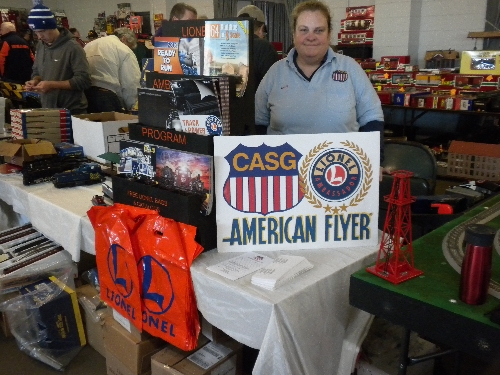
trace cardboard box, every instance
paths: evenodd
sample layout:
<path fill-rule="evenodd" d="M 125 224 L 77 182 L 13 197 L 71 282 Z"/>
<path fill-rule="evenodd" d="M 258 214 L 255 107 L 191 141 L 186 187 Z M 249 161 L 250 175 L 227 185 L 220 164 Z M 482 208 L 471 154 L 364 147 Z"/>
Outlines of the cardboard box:
<path fill-rule="evenodd" d="M 460 96 L 456 96 L 454 100 L 454 110 L 471 111 L 473 106 L 473 99 L 469 97 Z"/>
<path fill-rule="evenodd" d="M 128 124 L 137 122 L 139 118 L 135 115 L 131 115 L 115 112 L 106 112 L 102 113 L 86 114 L 72 116 L 73 135 L 74 143 L 83 146 L 84 150 L 85 156 L 99 162 L 104 163 L 107 161 L 97 156 L 108 152 L 119 153 L 119 141 L 128 139 Z"/>
<path fill-rule="evenodd" d="M 489 74 L 496 75 L 500 74 L 500 51 L 462 51 L 460 66 L 460 74 Z"/>
<path fill-rule="evenodd" d="M 164 374 L 165 369 L 173 366 L 181 361 L 191 354 L 207 344 L 210 340 L 203 335 L 199 335 L 197 348 L 191 351 L 184 351 L 172 345 L 168 345 L 156 353 L 151 357 L 151 368 L 152 372 L 151 375 L 159 375 Z"/>
<path fill-rule="evenodd" d="M 420 96 L 425 96 L 429 95 L 429 92 L 427 91 L 414 91 L 412 92 L 408 92 L 404 94 L 404 106 L 410 106 L 413 98 Z"/>
<path fill-rule="evenodd" d="M 114 309 L 108 306 L 108 313 L 114 320 L 114 321 L 119 323 L 127 332 L 131 334 L 132 337 L 139 341 L 146 340 L 152 336 L 144 331 L 139 331 L 139 329 L 134 326 L 129 320 Z"/>
<path fill-rule="evenodd" d="M 139 340 L 128 332 L 117 322 L 113 320 L 108 320 L 104 326 L 104 343 L 106 352 L 107 364 L 108 362 L 108 357 L 111 359 L 115 358 L 127 369 L 134 375 L 143 374 L 151 371 L 151 356 L 165 346 L 166 342 L 159 338 L 151 336 L 143 340 Z M 110 373 L 108 369 L 108 374 Z"/>
<path fill-rule="evenodd" d="M 17 139 L 15 140 L 9 140 L 0 142 L 0 155 L 4 156 L 5 162 L 17 165 L 22 166 L 24 161 L 28 162 L 49 157 L 57 153 L 52 143 L 48 141 L 33 139 Z"/>
<path fill-rule="evenodd" d="M 438 96 L 437 107 L 437 109 L 446 110 L 453 110 L 454 104 L 454 97 L 452 96 Z"/>
<path fill-rule="evenodd" d="M 10 332 L 10 327 L 6 316 L 5 313 L 1 312 L 0 313 L 0 325 L 5 337 L 11 337 L 13 336 L 11 330 Z"/>
<path fill-rule="evenodd" d="M 107 353 L 106 358 L 106 365 L 107 375 L 148 375 L 152 373 L 149 371 L 139 374 L 131 370 L 123 363 L 116 357 L 112 353 Z"/>
<path fill-rule="evenodd" d="M 104 326 L 108 320 L 113 320 L 106 308 L 101 309 L 98 322 L 95 320 L 95 316 L 84 307 L 82 299 L 85 298 L 90 299 L 99 298 L 99 292 L 92 286 L 87 284 L 77 288 L 77 294 L 80 304 L 84 325 L 86 338 L 89 345 L 104 357 L 106 357 L 106 353 L 104 343 Z"/>
<path fill-rule="evenodd" d="M 343 32 L 338 34 L 338 45 L 351 45 L 356 44 L 369 45 L 373 45 L 373 31 L 351 31 L 349 32 Z"/>
<path fill-rule="evenodd" d="M 231 340 L 231 337 L 218 328 L 209 323 L 202 315 L 200 321 L 201 323 L 201 332 L 203 336 L 205 336 L 211 341 L 218 343 L 223 343 L 227 341 Z"/>
<path fill-rule="evenodd" d="M 210 342 L 206 345 L 189 356 L 171 367 L 164 367 L 163 371 L 154 373 L 154 375 L 237 375 L 242 373 L 242 349 L 243 345 L 232 339 L 223 343 L 218 343 Z"/>

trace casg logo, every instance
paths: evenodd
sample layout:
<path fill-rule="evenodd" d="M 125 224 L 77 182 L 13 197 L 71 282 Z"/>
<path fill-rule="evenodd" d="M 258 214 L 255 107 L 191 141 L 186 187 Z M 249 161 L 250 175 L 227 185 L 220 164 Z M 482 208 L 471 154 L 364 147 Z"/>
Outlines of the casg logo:
<path fill-rule="evenodd" d="M 139 277 L 142 278 L 142 298 L 145 307 L 150 314 L 162 314 L 168 311 L 171 307 L 175 299 L 172 282 L 170 274 L 164 265 L 154 258 L 152 256 L 146 255 L 139 260 L 138 265 Z"/>

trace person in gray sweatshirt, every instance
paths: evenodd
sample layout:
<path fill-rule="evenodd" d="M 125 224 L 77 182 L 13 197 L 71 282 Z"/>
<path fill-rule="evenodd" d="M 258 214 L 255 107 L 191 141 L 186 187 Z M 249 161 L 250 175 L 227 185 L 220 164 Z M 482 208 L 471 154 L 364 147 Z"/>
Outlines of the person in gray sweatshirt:
<path fill-rule="evenodd" d="M 25 90 L 40 93 L 42 108 L 64 108 L 70 110 L 72 115 L 87 113 L 87 101 L 83 92 L 90 87 L 91 83 L 89 68 L 85 53 L 75 40 L 72 34 L 66 28 L 58 28 L 53 13 L 39 0 L 31 11 L 28 20 L 28 25 L 35 33 L 39 40 L 37 46 L 31 79 L 25 83 Z"/>

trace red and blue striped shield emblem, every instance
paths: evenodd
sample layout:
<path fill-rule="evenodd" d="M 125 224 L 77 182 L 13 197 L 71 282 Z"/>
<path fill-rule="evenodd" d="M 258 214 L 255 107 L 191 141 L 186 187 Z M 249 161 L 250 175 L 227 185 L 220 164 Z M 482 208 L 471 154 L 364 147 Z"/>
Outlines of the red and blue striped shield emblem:
<path fill-rule="evenodd" d="M 257 147 L 249 147 L 240 144 L 225 157 L 230 166 L 230 171 L 227 179 L 224 184 L 223 195 L 226 202 L 232 207 L 240 212 L 257 213 L 265 215 L 275 212 L 286 211 L 298 205 L 304 196 L 299 185 L 298 163 L 302 155 L 286 142 L 285 144 L 273 148 L 264 144 Z"/>

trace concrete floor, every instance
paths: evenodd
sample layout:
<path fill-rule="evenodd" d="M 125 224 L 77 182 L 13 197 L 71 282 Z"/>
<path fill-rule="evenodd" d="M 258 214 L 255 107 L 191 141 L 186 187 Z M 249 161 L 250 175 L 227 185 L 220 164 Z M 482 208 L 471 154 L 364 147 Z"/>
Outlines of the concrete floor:
<path fill-rule="evenodd" d="M 63 372 L 57 370 L 33 358 L 21 351 L 13 337 L 7 338 L 0 332 L 0 374 L 5 375 L 54 375 L 63 373 L 69 375 L 107 375 L 105 358 L 89 346 L 85 346 L 69 364 Z"/>

